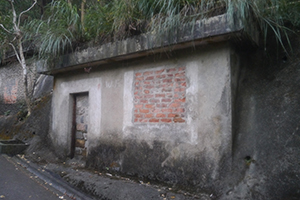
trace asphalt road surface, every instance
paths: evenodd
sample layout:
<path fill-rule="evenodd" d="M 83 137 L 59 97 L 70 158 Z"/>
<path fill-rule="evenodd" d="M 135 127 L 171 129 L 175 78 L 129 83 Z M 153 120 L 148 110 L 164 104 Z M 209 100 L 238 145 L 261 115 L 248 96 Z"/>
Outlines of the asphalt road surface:
<path fill-rule="evenodd" d="M 5 200 L 44 200 L 67 199 L 71 199 L 66 196 L 53 188 L 48 184 L 42 181 L 19 165 L 18 165 L 11 161 L 9 157 L 4 155 L 0 155 L 0 200 L 4 199 Z"/>

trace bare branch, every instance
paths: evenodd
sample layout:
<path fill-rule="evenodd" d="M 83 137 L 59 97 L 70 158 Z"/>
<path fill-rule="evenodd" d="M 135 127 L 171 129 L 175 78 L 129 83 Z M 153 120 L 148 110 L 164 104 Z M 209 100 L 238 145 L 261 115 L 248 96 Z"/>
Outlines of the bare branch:
<path fill-rule="evenodd" d="M 14 42 L 17 38 L 15 36 L 14 38 L 10 43 Z"/>
<path fill-rule="evenodd" d="M 21 63 L 22 63 L 18 53 L 15 47 L 12 43 L 9 43 L 10 47 L 11 45 L 16 55 L 17 59 L 21 65 Z"/>
<path fill-rule="evenodd" d="M 14 3 L 13 1 L 10 1 L 12 9 L 13 15 L 13 22 L 15 31 L 19 30 L 18 29 L 16 22 L 16 17 L 17 19 L 16 12 L 14 6 L 13 2 Z"/>
<path fill-rule="evenodd" d="M 20 24 L 21 15 L 29 11 L 34 7 L 37 2 L 37 0 L 34 0 L 34 2 L 27 10 L 23 11 L 19 14 L 18 22 L 18 26 L 19 28 Z"/>
<path fill-rule="evenodd" d="M 7 32 L 11 34 L 13 33 L 11 32 L 7 29 L 5 28 L 3 24 L 0 24 L 0 28 L 1 27 Z"/>

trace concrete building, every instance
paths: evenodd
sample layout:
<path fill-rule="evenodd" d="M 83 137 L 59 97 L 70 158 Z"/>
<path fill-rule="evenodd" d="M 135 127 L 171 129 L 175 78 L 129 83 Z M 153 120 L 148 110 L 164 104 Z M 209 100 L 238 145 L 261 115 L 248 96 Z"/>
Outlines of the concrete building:
<path fill-rule="evenodd" d="M 257 44 L 258 40 L 258 35 L 255 28 L 244 27 L 242 23 L 225 14 L 197 22 L 193 28 L 189 25 L 184 26 L 180 31 L 172 36 L 159 37 L 151 34 L 146 34 L 96 47 L 92 47 L 72 54 L 63 56 L 55 66 L 51 67 L 39 65 L 39 73 L 54 75 L 54 81 L 50 133 L 50 137 L 57 154 L 63 157 L 69 157 L 85 162 L 86 166 L 101 169 L 116 171 L 121 174 L 134 175 L 151 180 L 156 180 L 171 184 L 206 189 L 211 188 L 216 180 L 221 180 L 223 176 L 231 170 L 232 152 L 232 140 L 234 136 L 235 119 L 234 112 L 239 69 L 243 63 L 239 56 L 240 46 L 246 43 L 248 48 Z"/>

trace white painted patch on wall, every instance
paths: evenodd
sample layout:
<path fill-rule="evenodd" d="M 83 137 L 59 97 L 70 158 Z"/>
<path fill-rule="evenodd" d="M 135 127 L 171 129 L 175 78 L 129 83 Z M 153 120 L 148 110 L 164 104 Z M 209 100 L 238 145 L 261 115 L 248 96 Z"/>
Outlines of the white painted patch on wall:
<path fill-rule="evenodd" d="M 186 74 L 189 81 L 189 82 L 188 86 L 186 90 L 187 106 L 187 123 L 190 130 L 190 142 L 193 144 L 197 144 L 198 134 L 198 123 L 197 123 L 199 115 L 196 109 L 199 102 L 198 99 L 198 89 L 199 91 L 198 82 L 198 74 L 199 62 L 189 62 L 186 67 Z"/>
<path fill-rule="evenodd" d="M 123 98 L 124 104 L 123 117 L 124 115 L 123 124 L 123 131 L 124 135 L 126 135 L 130 134 L 125 128 L 129 126 L 133 126 L 132 118 L 133 106 L 134 105 L 133 102 L 134 97 L 133 94 L 133 83 L 134 73 L 133 71 L 129 71 L 124 74 L 124 89 Z"/>

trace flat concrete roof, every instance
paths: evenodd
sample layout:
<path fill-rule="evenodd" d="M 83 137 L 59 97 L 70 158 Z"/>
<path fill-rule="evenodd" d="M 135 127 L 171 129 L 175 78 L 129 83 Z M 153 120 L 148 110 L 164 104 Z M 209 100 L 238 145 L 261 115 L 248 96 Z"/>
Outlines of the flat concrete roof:
<path fill-rule="evenodd" d="M 51 67 L 40 61 L 38 65 L 38 73 L 47 74 L 53 75 L 59 73 L 78 69 L 86 67 L 95 66 L 144 56 L 161 52 L 186 48 L 193 46 L 203 45 L 227 41 L 232 41 L 240 43 L 247 42 L 247 44 L 258 45 L 259 35 L 258 30 L 254 23 L 250 23 L 248 22 L 246 26 L 236 17 L 227 14 L 224 14 L 197 21 L 194 25 L 186 24 L 179 28 L 177 32 L 173 32 L 168 35 L 157 35 L 150 33 L 143 34 L 119 41 L 107 43 L 95 47 L 91 47 L 77 52 L 61 56 L 55 64 Z"/>

